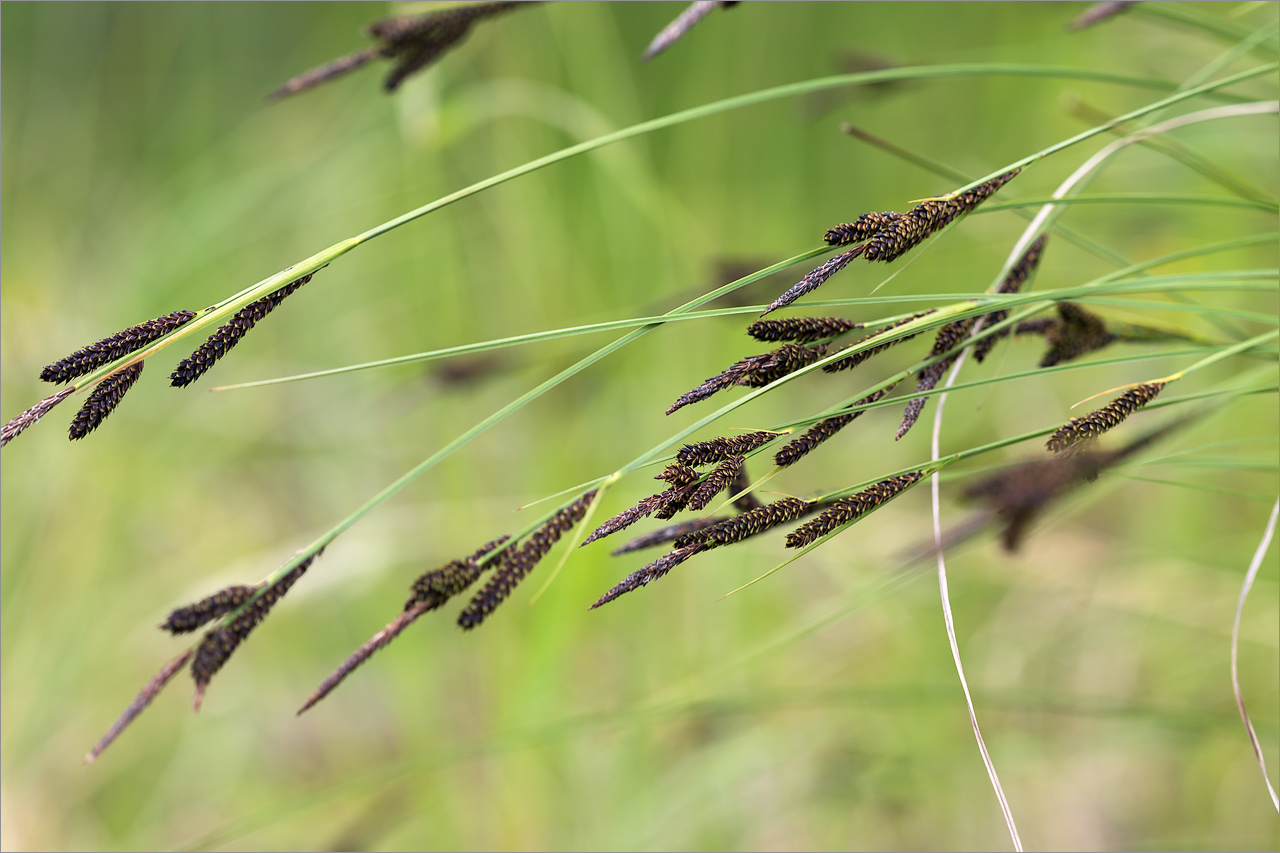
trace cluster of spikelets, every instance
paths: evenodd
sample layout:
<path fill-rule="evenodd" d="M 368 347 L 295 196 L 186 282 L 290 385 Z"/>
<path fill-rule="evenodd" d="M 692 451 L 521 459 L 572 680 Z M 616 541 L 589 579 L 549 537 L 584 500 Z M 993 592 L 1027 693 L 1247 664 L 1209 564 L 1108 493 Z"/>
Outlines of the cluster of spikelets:
<path fill-rule="evenodd" d="M 42 381 L 53 383 L 71 382 L 149 346 L 207 312 L 181 310 L 132 326 L 78 350 L 44 368 L 39 376 Z M 245 306 L 176 367 L 170 378 L 172 387 L 184 387 L 197 380 L 234 347 L 254 325 L 277 307 L 287 297 L 311 280 L 313 274 L 308 274 Z M 145 362 L 140 360 L 122 366 L 101 380 L 73 418 L 69 431 L 70 440 L 82 439 L 99 426 L 116 408 L 141 375 Z M 0 437 L 1 447 L 38 421 L 42 416 L 77 390 L 78 386 L 73 385 L 49 397 L 7 422 Z"/>
<path fill-rule="evenodd" d="M 394 65 L 383 82 L 385 92 L 394 92 L 407 77 L 429 67 L 449 51 L 461 43 L 476 22 L 519 8 L 537 5 L 532 2 L 488 2 L 471 4 L 418 15 L 379 20 L 368 27 L 368 34 L 378 40 L 378 44 L 344 56 L 292 78 L 267 96 L 268 100 L 274 100 L 309 89 L 354 70 L 377 58 L 390 60 Z"/>
<path fill-rule="evenodd" d="M 849 495 L 815 500 L 787 496 L 762 504 L 746 471 L 747 460 L 791 432 L 761 430 L 684 445 L 656 478 L 666 487 L 598 525 L 581 544 L 586 545 L 625 529 L 650 515 L 667 521 L 682 512 L 703 512 L 723 493 L 734 512 L 684 520 L 644 534 L 614 549 L 615 556 L 665 544 L 671 549 L 608 589 L 590 607 L 595 609 L 660 578 L 693 557 L 810 518 L 787 532 L 786 547 L 803 549 L 847 527 L 906 492 L 933 469 L 928 467 L 891 476 Z M 333 671 L 298 712 L 309 709 L 423 614 L 438 609 L 485 579 L 456 619 L 462 629 L 476 628 L 503 603 L 561 539 L 585 518 L 599 494 L 593 489 L 563 506 L 526 534 L 492 540 L 465 558 L 452 560 L 417 577 L 401 612 Z M 1047 442 L 1055 457 L 1018 466 L 975 485 L 965 496 L 984 503 L 1004 527 L 1002 541 L 1015 549 L 1031 520 L 1052 500 L 1152 440 L 1148 437 L 1118 452 L 1095 451 L 1087 444 L 1153 399 L 1165 383 L 1153 382 L 1133 387 L 1101 409 L 1063 425 Z M 93 760 L 189 662 L 195 684 L 197 709 L 212 678 L 320 554 L 317 549 L 287 571 L 258 585 L 235 585 L 171 613 L 161 627 L 175 634 L 189 633 L 217 620 L 196 646 L 166 664 L 88 756 Z M 840 317 L 801 317 L 756 320 L 746 331 L 758 341 L 782 344 L 776 350 L 743 359 L 679 398 L 668 413 L 735 385 L 763 387 L 825 358 L 828 374 L 850 369 L 919 334 L 904 327 L 932 312 L 923 312 L 887 325 L 853 344 L 848 355 L 837 358 L 840 338 L 865 326 Z M 1043 334 L 1050 346 L 1041 364 L 1052 365 L 1105 346 L 1120 337 L 1102 319 L 1074 305 L 1062 303 L 1055 318 L 1027 321 L 1010 328 L 1005 310 L 942 324 L 917 379 L 917 395 L 930 391 L 967 346 L 982 360 L 999 339 L 1012 335 Z M 927 201 L 906 214 L 872 213 L 828 232 L 828 241 L 837 246 L 861 239 L 853 251 L 874 260 L 891 260 L 980 203 L 1017 171 L 952 198 Z M 77 377 L 137 350 L 198 315 L 178 311 L 92 345 L 45 369 L 49 376 Z M 173 385 L 184 385 L 198 378 L 279 302 L 311 278 L 307 275 L 242 309 L 174 370 Z M 822 419 L 772 452 L 779 469 L 796 463 L 891 393 L 893 383 Z M 111 375 L 96 390 L 72 428 L 88 432 L 108 414 L 142 369 L 140 361 Z M 997 290 L 1014 294 L 1027 282 L 1043 254 L 1043 237 L 1019 259 Z M 912 396 L 897 435 L 902 438 L 919 417 L 925 396 Z M 75 389 L 73 385 L 19 417 L 32 422 Z M 833 270 L 830 261 L 805 278 L 811 283 Z M 793 288 L 779 300 L 786 304 L 799 296 Z M 1000 323 L 1005 325 L 984 336 L 973 336 Z"/>
<path fill-rule="evenodd" d="M 393 64 L 383 83 L 385 92 L 392 93 L 410 76 L 428 68 L 463 41 L 477 22 L 520 8 L 529 8 L 539 4 L 535 0 L 520 2 L 477 2 L 422 14 L 375 21 L 367 29 L 367 34 L 379 43 L 338 58 L 294 77 L 267 95 L 267 100 L 272 101 L 307 90 L 351 72 L 376 59 L 387 59 Z M 641 59 L 646 62 L 671 46 L 712 11 L 737 5 L 736 0 L 696 0 L 654 38 Z"/>

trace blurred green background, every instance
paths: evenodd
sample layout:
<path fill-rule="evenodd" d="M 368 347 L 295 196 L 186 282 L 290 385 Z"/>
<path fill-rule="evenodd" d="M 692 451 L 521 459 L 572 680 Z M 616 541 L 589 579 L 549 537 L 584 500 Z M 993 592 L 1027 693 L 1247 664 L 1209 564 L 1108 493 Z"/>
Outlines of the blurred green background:
<path fill-rule="evenodd" d="M 68 403 L 4 451 L 0 591 L 0 845 L 9 849 L 1007 849 L 1008 839 L 973 742 L 929 567 L 888 572 L 930 529 L 924 488 L 744 594 L 716 599 L 783 558 L 781 535 L 718 551 L 595 613 L 585 607 L 645 557 L 609 558 L 609 542 L 578 552 L 535 607 L 525 605 L 561 556 L 558 550 L 479 631 L 459 632 L 452 607 L 421 621 L 302 719 L 292 713 L 335 664 L 394 615 L 417 574 L 528 522 L 516 507 L 613 470 L 712 409 L 661 414 L 677 395 L 759 346 L 744 337 L 742 317 L 667 326 L 561 386 L 449 459 L 337 541 L 216 679 L 198 716 L 183 674 L 92 768 L 80 759 L 161 663 L 186 646 L 154 629 L 170 608 L 229 584 L 260 579 L 378 490 L 483 417 L 614 336 L 574 338 L 465 359 L 212 395 L 207 388 L 569 325 L 659 313 L 730 279 L 814 246 L 827 226 L 954 186 L 838 132 L 844 120 L 978 176 L 1086 128 L 1073 103 L 1119 114 L 1159 97 L 1144 89 L 1047 79 L 971 78 L 876 87 L 765 104 L 670 129 L 554 166 L 447 208 L 357 250 L 322 272 L 192 389 L 167 388 L 168 363 L 151 365 L 126 403 L 87 441 L 67 444 Z M 181 308 L 200 309 L 337 241 L 497 172 L 613 128 L 760 88 L 882 64 L 1012 61 L 1089 67 L 1183 81 L 1231 43 L 1139 10 L 1082 34 L 1065 29 L 1086 4 L 747 4 L 715 14 L 647 66 L 639 54 L 684 4 L 549 4 L 482 23 L 462 46 L 388 98 L 371 68 L 271 106 L 261 96 L 293 75 L 363 45 L 368 21 L 428 4 L 5 4 L 0 15 L 3 417 L 10 418 L 49 392 L 36 379 L 43 364 L 127 325 Z M 949 555 L 952 601 L 980 721 L 1029 849 L 1274 849 L 1278 825 L 1233 705 L 1227 649 L 1237 593 L 1276 491 L 1276 398 L 1239 399 L 1166 445 L 1165 452 L 1240 441 L 1130 472 L 1196 489 L 1110 476 L 1048 519 L 1015 557 L 986 537 Z M 1185 358 L 1103 367 L 953 395 L 943 452 L 1056 423 L 1084 396 L 1186 367 Z M 1075 208 L 1062 220 L 1133 260 L 1275 229 L 1274 215 L 1230 208 L 1112 205 Z M 805 495 L 850 484 L 928 458 L 927 426 L 894 443 L 897 407 L 875 411 L 766 488 Z M 1012 213 L 990 213 L 949 231 L 880 292 L 895 295 L 985 289 L 1025 223 Z M 1241 666 L 1246 695 L 1275 777 L 1277 761 L 1277 582 L 1274 544 L 1244 614 Z M 1275 117 L 1208 123 L 1178 133 L 1181 141 L 1275 197 Z M 816 412 L 921 355 L 903 346 L 860 378 L 794 383 L 729 417 L 723 428 L 754 428 Z M 1131 147 L 1090 191 L 1217 194 L 1225 190 L 1163 155 Z M 1043 197 L 1106 140 L 1099 138 L 1031 168 L 1007 189 L 1011 198 Z M 1035 286 L 1066 287 L 1110 270 L 1101 260 L 1052 240 Z M 1276 21 L 1275 4 L 1186 6 L 1248 33 Z M 1187 271 L 1275 266 L 1274 244 L 1172 266 Z M 855 265 L 824 288 L 823 297 L 864 296 L 896 268 Z M 1041 348 L 1025 341 L 966 371 L 970 379 L 1031 368 Z M 1212 387 L 1261 362 L 1234 359 L 1179 383 L 1179 393 Z M 644 471 L 617 486 L 603 510 L 614 513 L 653 490 Z M 1212 296 L 1218 306 L 1276 313 L 1275 294 Z M 796 279 L 787 274 L 748 289 L 749 302 L 767 301 Z M 1221 335 L 1198 315 L 1160 312 L 1155 319 Z M 944 490 L 944 523 L 962 520 L 955 484 Z M 1274 77 L 1234 91 L 1274 99 Z M 902 309 L 845 313 L 863 321 Z"/>

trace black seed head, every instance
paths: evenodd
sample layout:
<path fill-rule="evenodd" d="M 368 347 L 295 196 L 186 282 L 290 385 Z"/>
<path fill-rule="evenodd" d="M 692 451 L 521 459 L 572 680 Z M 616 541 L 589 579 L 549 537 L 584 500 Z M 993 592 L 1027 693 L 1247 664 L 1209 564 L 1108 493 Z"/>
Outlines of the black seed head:
<path fill-rule="evenodd" d="M 865 408 L 846 414 L 839 415 L 818 422 L 802 435 L 790 441 L 775 454 L 774 460 L 776 465 L 784 467 L 794 464 L 814 449 L 838 432 L 863 413 Z M 889 386 L 855 402 L 852 407 L 855 408 L 876 402 L 886 396 L 894 386 Z"/>
<path fill-rule="evenodd" d="M 275 582 L 260 592 L 243 611 L 224 626 L 214 628 L 208 631 L 197 648 L 191 669 L 196 686 L 194 705 L 198 709 L 208 684 L 239 646 L 266 617 L 274 606 L 302 576 L 321 552 L 316 552 Z"/>
<path fill-rule="evenodd" d="M 762 319 L 754 321 L 747 329 L 748 334 L 757 340 L 766 342 L 787 341 L 798 343 L 807 343 L 836 337 L 855 329 L 862 328 L 862 324 L 858 324 L 838 317 L 799 317 L 782 319 Z"/>
<path fill-rule="evenodd" d="M 858 243 L 868 240 L 883 229 L 895 227 L 905 215 L 892 211 L 872 212 L 862 214 L 855 222 L 842 224 L 828 230 L 823 240 L 830 246 L 840 246 Z"/>
<path fill-rule="evenodd" d="M 692 533 L 675 541 L 677 550 L 700 542 L 710 548 L 733 544 L 759 534 L 776 526 L 796 520 L 816 508 L 817 503 L 794 498 L 785 498 L 743 514 L 726 520 L 704 530 Z"/>
<path fill-rule="evenodd" d="M 807 274 L 798 282 L 773 301 L 761 315 L 767 314 L 786 306 L 819 287 L 853 260 L 862 255 L 867 247 L 858 245 L 845 252 L 830 259 Z"/>
<path fill-rule="evenodd" d="M 472 599 L 459 616 L 458 624 L 465 629 L 475 628 L 506 599 L 518 584 L 550 550 L 556 542 L 582 519 L 596 494 L 593 489 L 560 510 L 534 532 L 517 548 L 508 550 L 502 562 L 491 575 L 485 585 Z"/>
<path fill-rule="evenodd" d="M 184 310 L 171 313 L 131 327 L 91 344 L 44 368 L 40 377 L 42 381 L 60 383 L 85 375 L 124 356 L 141 349 L 188 322 L 196 316 L 196 312 Z"/>
<path fill-rule="evenodd" d="M 259 321 L 276 308 L 286 297 L 311 280 L 314 274 L 308 274 L 242 308 L 224 325 L 218 329 L 198 348 L 189 356 L 178 364 L 170 378 L 172 387 L 185 387 L 198 379 L 238 343 L 243 336 Z"/>
<path fill-rule="evenodd" d="M 683 464 L 668 465 L 661 474 L 656 475 L 654 479 L 662 480 L 677 488 L 693 484 L 699 480 L 701 476 L 697 470 L 689 465 Z M 694 464 L 706 464 L 701 461 Z"/>
<path fill-rule="evenodd" d="M 866 349 L 830 363 L 823 367 L 824 372 L 832 373 L 856 367 L 872 357 L 885 351 L 890 348 L 915 337 L 914 333 L 887 342 L 883 344 Z M 851 345 L 854 346 L 884 335 L 894 329 L 932 313 L 935 309 L 921 312 L 893 323 L 868 336 Z"/>
<path fill-rule="evenodd" d="M 83 438 L 99 426 L 102 422 L 118 405 L 122 401 L 123 397 L 138 379 L 144 366 L 144 362 L 138 362 L 109 376 L 100 382 L 75 416 L 69 428 L 69 436 L 72 441 Z"/>
<path fill-rule="evenodd" d="M 693 511 L 699 511 L 706 508 L 714 498 L 718 494 L 730 486 L 742 471 L 745 460 L 742 456 L 733 456 L 720 463 L 717 467 L 708 474 L 706 479 L 693 490 L 688 500 L 687 507 Z"/>
<path fill-rule="evenodd" d="M 1021 171 L 1016 168 L 978 186 L 950 198 L 925 201 L 899 217 L 890 220 L 868 239 L 864 255 L 868 261 L 888 262 L 896 259 L 918 245 L 926 238 L 975 208 Z"/>
<path fill-rule="evenodd" d="M 159 627 L 174 634 L 188 633 L 196 630 L 208 622 L 226 615 L 247 602 L 261 586 L 233 585 L 192 604 L 173 610 Z"/>
<path fill-rule="evenodd" d="M 920 480 L 923 475 L 920 471 L 888 478 L 872 485 L 857 494 L 834 501 L 815 519 L 802 525 L 788 535 L 786 543 L 788 548 L 802 548 L 837 529 L 843 525 L 861 517 L 894 498 Z"/>
<path fill-rule="evenodd" d="M 1044 332 L 1050 347 L 1040 362 L 1040 367 L 1048 367 L 1075 359 L 1090 352 L 1104 348 L 1115 340 L 1116 336 L 1109 331 L 1105 322 L 1101 317 L 1073 303 L 1065 302 L 1057 304 L 1058 320 Z"/>
<path fill-rule="evenodd" d="M 1159 381 L 1140 384 L 1131 388 L 1105 406 L 1081 418 L 1074 418 L 1054 432 L 1045 445 L 1049 451 L 1059 453 L 1080 442 L 1096 438 L 1124 421 L 1130 415 L 1154 399 L 1165 386 L 1164 382 Z"/>
<path fill-rule="evenodd" d="M 709 547 L 699 542 L 676 548 L 676 549 L 630 575 L 599 598 L 589 609 L 595 609 L 615 599 L 628 592 L 638 589 L 663 576 L 676 566 Z"/>
<path fill-rule="evenodd" d="M 719 437 L 708 441 L 685 445 L 677 454 L 677 460 L 684 466 L 698 466 L 722 462 L 730 457 L 744 455 L 768 443 L 783 434 L 769 431 L 757 431 L 733 436 Z"/>
<path fill-rule="evenodd" d="M 1044 233 L 1030 246 L 1010 271 L 997 290 L 998 293 L 1018 293 L 1039 264 L 1048 235 Z M 1009 334 L 1010 330 L 1006 329 L 981 339 L 974 346 L 974 358 L 979 362 L 984 361 L 996 342 Z M 1008 316 L 1008 310 L 1000 310 L 985 316 L 983 327 L 988 328 L 1004 321 Z"/>
<path fill-rule="evenodd" d="M 697 518 L 660 528 L 638 537 L 630 541 L 611 552 L 612 557 L 670 542 L 694 532 L 708 528 L 725 520 L 730 516 L 717 516 L 706 518 Z"/>

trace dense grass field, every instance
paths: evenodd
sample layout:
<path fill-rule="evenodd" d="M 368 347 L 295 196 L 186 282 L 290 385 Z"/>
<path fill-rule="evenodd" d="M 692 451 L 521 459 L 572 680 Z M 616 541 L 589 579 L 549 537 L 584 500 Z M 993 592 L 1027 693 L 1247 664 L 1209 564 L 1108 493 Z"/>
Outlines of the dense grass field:
<path fill-rule="evenodd" d="M 720 599 L 790 556 L 777 534 L 714 552 L 595 612 L 587 605 L 647 558 L 609 556 L 610 541 L 576 551 L 536 603 L 531 600 L 562 560 L 562 544 L 479 630 L 460 632 L 454 606 L 426 616 L 304 717 L 293 712 L 342 658 L 398 613 L 414 577 L 552 509 L 523 506 L 611 473 L 744 391 L 664 416 L 676 396 L 762 346 L 742 333 L 755 311 L 666 324 L 554 388 L 444 460 L 337 539 L 213 682 L 197 715 L 185 674 L 91 767 L 82 757 L 161 664 L 187 646 L 155 629 L 171 609 L 229 584 L 258 582 L 392 481 L 521 394 L 621 335 L 614 330 L 288 384 L 208 393 L 213 388 L 571 326 L 661 314 L 734 279 L 819 246 L 827 227 L 951 190 L 1169 93 L 1220 59 L 1215 79 L 1275 63 L 1276 5 L 1147 3 L 1083 32 L 1067 28 L 1087 4 L 749 3 L 714 13 L 649 64 L 639 56 L 684 3 L 544 4 L 485 21 L 435 66 L 384 95 L 379 65 L 269 105 L 263 96 L 293 75 L 365 45 L 369 21 L 438 4 L 5 4 L 0 14 L 0 363 L 0 413 L 6 421 L 51 392 L 38 378 L 43 365 L 120 328 L 182 308 L 199 310 L 388 219 L 535 158 L 654 117 L 779 85 L 873 68 L 985 63 L 1079 69 L 1163 82 L 1164 89 L 1053 75 L 950 76 L 829 89 L 719 113 L 571 158 L 445 207 L 333 261 L 192 388 L 170 389 L 165 378 L 185 346 L 157 355 L 126 402 L 88 439 L 68 443 L 69 402 L 5 448 L 0 491 L 0 845 L 7 849 L 1008 849 L 1010 841 L 976 747 L 949 649 L 932 561 L 901 563 L 932 536 L 929 489 L 921 487 L 758 584 Z M 987 532 L 947 552 L 955 627 L 982 728 L 1027 849 L 1273 849 L 1279 827 L 1232 696 L 1229 646 L 1238 593 L 1278 492 L 1275 341 L 1170 384 L 1170 397 L 1245 386 L 1270 392 L 1212 398 L 1211 413 L 1051 508 L 1015 555 Z M 947 453 L 1058 424 L 1112 398 L 1082 398 L 1181 370 L 1223 345 L 1275 329 L 1277 133 L 1275 113 L 1202 122 L 1118 154 L 1084 194 L 1166 194 L 1200 199 L 1072 205 L 1057 222 L 1112 253 L 1109 260 L 1053 233 L 1032 289 L 1069 288 L 1143 260 L 1248 237 L 1253 244 L 1160 267 L 1161 275 L 1272 271 L 1267 285 L 1097 299 L 1088 306 L 1116 323 L 1158 323 L 1200 343 L 1118 344 L 1055 374 L 978 385 L 951 395 L 941 439 Z M 986 291 L 1028 222 L 1009 208 L 973 214 L 893 265 L 854 264 L 806 300 L 921 298 L 816 310 L 870 322 Z M 765 483 L 766 497 L 816 495 L 928 461 L 935 400 L 911 434 L 894 441 L 901 405 L 872 410 L 808 459 Z M 1278 766 L 1278 584 L 1273 543 L 1242 615 L 1239 675 L 1273 780 Z M 809 417 L 924 357 L 928 335 L 851 373 L 804 377 L 733 411 L 694 439 Z M 1029 167 L 992 202 L 1043 199 L 1114 135 L 1101 134 Z M 943 526 L 967 520 L 963 475 L 1044 452 L 1037 440 L 969 460 L 942 478 Z M 959 377 L 962 383 L 1033 371 L 1044 347 L 1019 336 Z M 1275 70 L 1151 117 L 1277 98 Z M 712 310 L 768 303 L 810 267 L 802 264 L 710 303 Z M 845 122 L 968 176 L 955 181 L 840 131 Z M 655 490 L 647 467 L 614 484 L 600 511 L 612 515 Z M 1173 407 L 1135 416 L 1116 440 L 1171 419 Z"/>

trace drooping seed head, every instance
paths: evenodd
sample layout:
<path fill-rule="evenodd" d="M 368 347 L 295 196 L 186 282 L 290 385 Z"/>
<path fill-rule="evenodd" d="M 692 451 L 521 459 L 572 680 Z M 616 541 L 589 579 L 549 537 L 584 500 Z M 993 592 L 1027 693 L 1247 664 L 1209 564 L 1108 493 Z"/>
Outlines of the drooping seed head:
<path fill-rule="evenodd" d="M 823 372 L 832 373 L 853 368 L 863 363 L 870 358 L 885 351 L 890 348 L 916 337 L 916 333 L 897 338 L 839 359 L 823 366 Z M 935 309 L 931 309 L 902 319 L 883 328 L 876 332 L 861 339 L 851 346 L 855 347 L 860 344 L 885 335 L 892 330 L 932 313 Z"/>
<path fill-rule="evenodd" d="M 1072 360 L 1093 351 L 1104 348 L 1116 340 L 1116 336 L 1109 330 L 1104 319 L 1074 303 L 1064 302 L 1057 304 L 1058 321 L 1049 327 L 1045 333 L 1049 348 L 1040 362 L 1040 367 L 1049 367 Z"/>
<path fill-rule="evenodd" d="M 582 547 L 621 530 L 665 507 L 676 496 L 677 492 L 688 488 L 692 483 L 687 484 L 647 497 L 632 507 L 603 522 L 582 542 Z M 695 483 L 698 475 L 695 471 Z"/>
<path fill-rule="evenodd" d="M 677 454 L 677 460 L 684 466 L 698 466 L 722 462 L 731 457 L 744 455 L 768 443 L 783 434 L 764 430 L 730 436 L 719 437 L 707 441 L 684 445 Z"/>
<path fill-rule="evenodd" d="M 865 245 L 857 245 L 849 250 L 830 259 L 808 273 L 798 282 L 773 301 L 762 314 L 762 316 L 789 305 L 808 293 L 814 291 L 855 259 L 863 254 L 866 249 Z"/>
<path fill-rule="evenodd" d="M 695 483 L 701 476 L 695 468 L 687 464 L 682 463 L 667 466 L 662 472 L 653 478 L 665 481 L 673 487 L 682 487 Z M 698 464 L 705 464 L 700 462 Z"/>
<path fill-rule="evenodd" d="M 742 456 L 733 456 L 723 461 L 713 470 L 708 474 L 706 479 L 693 490 L 688 500 L 687 507 L 693 511 L 699 511 L 707 507 L 716 495 L 727 489 L 742 471 L 745 460 Z"/>
<path fill-rule="evenodd" d="M 0 431 L 0 447 L 7 445 L 11 440 L 33 425 L 50 410 L 71 395 L 77 389 L 69 387 L 51 395 L 7 422 Z"/>
<path fill-rule="evenodd" d="M 997 290 L 998 293 L 1018 293 L 1037 267 L 1041 259 L 1048 235 L 1043 233 L 1024 253 L 1006 276 Z M 983 362 L 998 340 L 1009 335 L 1009 329 L 1005 329 L 981 339 L 974 346 L 974 357 L 979 363 Z M 989 328 L 1005 321 L 1008 316 L 1008 311 L 1003 309 L 987 315 L 983 324 L 983 328 Z"/>
<path fill-rule="evenodd" d="M 842 526 L 863 516 L 896 497 L 921 479 L 922 472 L 911 472 L 907 474 L 886 478 L 851 496 L 839 499 L 828 505 L 818 517 L 800 526 L 788 535 L 786 542 L 787 548 L 802 548 Z"/>
<path fill-rule="evenodd" d="M 181 310 L 130 327 L 87 346 L 44 368 L 40 376 L 41 381 L 63 383 L 87 374 L 118 359 L 141 349 L 188 322 L 196 316 L 196 311 Z"/>
<path fill-rule="evenodd" d="M 976 319 L 970 318 L 946 324 L 939 330 L 929 355 L 930 359 L 937 357 L 952 350 L 970 336 Z M 922 369 L 917 375 L 918 381 L 916 392 L 920 393 L 933 390 L 947 370 L 959 358 L 957 353 Z M 901 424 L 894 439 L 899 441 L 914 426 L 927 402 L 927 397 L 916 397 L 908 402 Z"/>
<path fill-rule="evenodd" d="M 862 325 L 839 317 L 798 317 L 782 319 L 760 319 L 753 322 L 747 329 L 747 333 L 757 340 L 765 342 L 790 341 L 801 344 L 838 337 L 852 330 L 862 328 Z"/>
<path fill-rule="evenodd" d="M 803 345 L 788 343 L 772 352 L 753 357 L 747 367 L 735 381 L 735 384 L 748 387 L 763 387 L 820 359 L 826 354 L 827 344 Z"/>
<path fill-rule="evenodd" d="M 191 604 L 173 610 L 159 627 L 173 634 L 189 633 L 196 630 L 205 624 L 229 613 L 246 603 L 261 586 L 257 585 L 234 585 L 225 588 L 210 596 Z"/>
<path fill-rule="evenodd" d="M 675 567 L 709 547 L 702 543 L 694 543 L 682 547 L 678 546 L 672 551 L 650 564 L 630 575 L 599 598 L 589 609 L 593 610 L 617 598 L 626 593 L 645 586 L 650 582 L 662 577 Z"/>
<path fill-rule="evenodd" d="M 193 650 L 189 649 L 165 664 L 157 674 L 147 683 L 134 700 L 86 756 L 85 763 L 92 764 L 106 748 L 112 744 L 129 724 L 138 717 L 177 673 L 182 670 L 193 655 Z"/>
<path fill-rule="evenodd" d="M 840 246 L 863 242 L 870 239 L 881 230 L 894 227 L 905 215 L 892 211 L 864 213 L 853 222 L 838 225 L 828 230 L 823 239 L 830 246 Z"/>
<path fill-rule="evenodd" d="M 750 387 L 762 387 L 821 358 L 826 352 L 826 344 L 807 346 L 788 343 L 776 350 L 747 357 L 736 362 L 721 373 L 706 380 L 699 386 L 680 396 L 665 413 L 669 415 L 686 405 L 703 400 L 720 391 L 735 385 Z"/>
<path fill-rule="evenodd" d="M 1020 172 L 1014 169 L 976 187 L 949 198 L 934 199 L 923 202 L 898 218 L 892 219 L 869 238 L 864 255 L 867 260 L 889 262 L 900 257 L 937 231 L 974 209 Z"/>
<path fill-rule="evenodd" d="M 846 414 L 837 415 L 818 422 L 803 434 L 784 445 L 775 455 L 774 459 L 776 466 L 785 467 L 794 464 L 814 449 L 838 432 L 863 413 L 865 409 L 857 408 L 876 402 L 886 396 L 895 387 L 891 385 L 854 402 L 851 407 L 859 410 Z"/>
<path fill-rule="evenodd" d="M 1133 413 L 1154 399 L 1165 386 L 1165 382 L 1159 381 L 1140 384 L 1129 389 L 1106 405 L 1081 418 L 1072 418 L 1052 434 L 1045 446 L 1050 451 L 1058 454 L 1080 442 L 1096 438 L 1121 423 Z"/>
<path fill-rule="evenodd" d="M 716 516 L 707 518 L 697 518 L 660 528 L 635 538 L 611 552 L 612 557 L 670 542 L 687 535 L 715 525 L 725 520 L 731 516 Z"/>
<path fill-rule="evenodd" d="M 196 686 L 194 705 L 198 709 L 210 680 L 222 667 L 238 647 L 266 617 L 275 605 L 303 575 L 324 549 L 308 557 L 278 580 L 265 588 L 236 616 L 225 625 L 211 629 L 207 632 L 196 650 L 191 669 Z"/>
<path fill-rule="evenodd" d="M 135 384 L 141 373 L 145 362 L 140 361 L 109 376 L 100 382 L 74 417 L 69 429 L 69 439 L 74 440 L 82 439 L 99 426 L 102 422 L 119 404 L 130 388 Z"/>
<path fill-rule="evenodd" d="M 314 273 L 302 277 L 239 310 L 229 321 L 218 329 L 188 357 L 180 362 L 170 377 L 172 387 L 184 387 L 196 381 L 235 346 L 256 324 L 277 307 L 285 298 L 310 281 Z"/>
<path fill-rule="evenodd" d="M 484 587 L 476 594 L 459 616 L 458 624 L 465 629 L 475 628 L 508 597 L 515 587 L 538 563 L 561 537 L 581 521 L 596 494 L 595 490 L 591 490 L 572 503 L 562 508 L 528 537 L 522 545 L 506 553 L 502 562 L 490 576 Z"/>
<path fill-rule="evenodd" d="M 795 498 L 785 498 L 778 501 L 764 505 L 754 510 L 726 520 L 704 530 L 694 532 L 675 541 L 677 550 L 700 542 L 710 548 L 733 544 L 764 532 L 776 526 L 795 520 L 816 508 L 816 503 Z"/>

